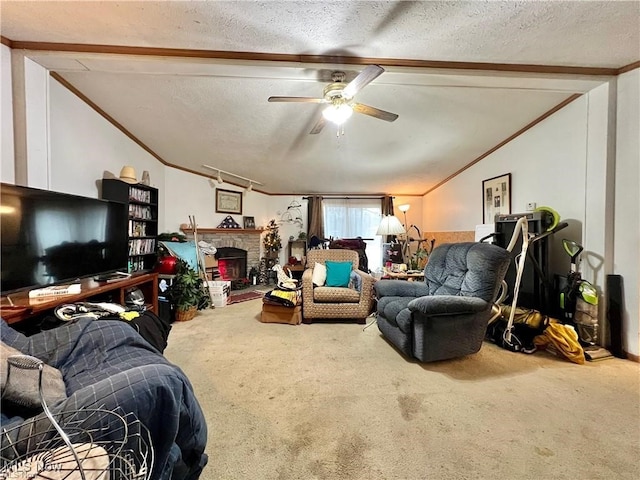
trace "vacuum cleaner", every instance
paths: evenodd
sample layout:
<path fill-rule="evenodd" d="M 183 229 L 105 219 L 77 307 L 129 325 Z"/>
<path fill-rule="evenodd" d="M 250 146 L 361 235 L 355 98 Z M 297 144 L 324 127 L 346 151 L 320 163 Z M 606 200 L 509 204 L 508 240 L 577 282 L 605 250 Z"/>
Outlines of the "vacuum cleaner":
<path fill-rule="evenodd" d="M 578 268 L 579 256 L 583 250 L 583 246 L 574 241 L 562 239 L 563 248 L 570 258 L 570 268 L 565 286 L 560 292 L 559 300 L 564 322 L 569 323 L 575 327 L 579 340 L 583 347 L 585 358 L 590 361 L 600 360 L 613 357 L 611 353 L 606 349 L 597 345 L 598 337 L 598 296 L 596 287 L 581 277 L 581 273 Z"/>

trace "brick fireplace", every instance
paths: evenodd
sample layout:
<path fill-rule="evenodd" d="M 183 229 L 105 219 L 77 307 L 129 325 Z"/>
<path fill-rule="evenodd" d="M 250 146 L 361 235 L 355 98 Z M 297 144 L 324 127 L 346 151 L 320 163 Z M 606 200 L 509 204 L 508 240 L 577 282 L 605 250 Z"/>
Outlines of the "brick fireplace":
<path fill-rule="evenodd" d="M 246 277 L 249 269 L 253 267 L 258 268 L 260 261 L 261 234 L 264 230 L 238 229 L 198 228 L 197 235 L 198 241 L 204 241 L 211 244 L 218 249 L 236 249 L 246 251 L 246 261 L 244 267 L 244 277 Z M 185 224 L 180 227 L 189 240 L 193 240 L 193 231 Z"/>

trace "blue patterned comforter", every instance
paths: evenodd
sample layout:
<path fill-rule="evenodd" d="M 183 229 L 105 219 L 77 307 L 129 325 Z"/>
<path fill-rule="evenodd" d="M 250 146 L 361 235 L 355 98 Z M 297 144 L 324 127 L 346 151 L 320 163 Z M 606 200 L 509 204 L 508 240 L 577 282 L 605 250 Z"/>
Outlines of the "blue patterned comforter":
<path fill-rule="evenodd" d="M 169 362 L 131 327 L 119 321 L 81 319 L 77 322 L 68 324 L 27 337 L 11 328 L 2 320 L 0 325 L 2 341 L 24 353 L 38 358 L 62 372 L 68 399 L 49 407 L 53 413 L 91 408 L 120 409 L 126 413 L 133 413 L 149 430 L 155 454 L 152 480 L 196 480 L 207 462 L 207 456 L 204 452 L 207 438 L 207 428 L 204 416 L 188 379 L 181 369 Z M 25 420 L 2 408 L 2 427 L 8 429 L 18 425 Z"/>

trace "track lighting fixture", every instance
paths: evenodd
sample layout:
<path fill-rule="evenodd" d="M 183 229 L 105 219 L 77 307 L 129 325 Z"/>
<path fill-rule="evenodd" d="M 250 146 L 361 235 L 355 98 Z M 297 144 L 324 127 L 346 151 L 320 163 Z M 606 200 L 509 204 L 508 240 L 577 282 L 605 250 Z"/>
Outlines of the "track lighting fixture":
<path fill-rule="evenodd" d="M 263 183 L 257 181 L 252 179 L 223 170 L 218 168 L 203 164 L 202 167 L 212 170 L 217 171 L 217 177 L 216 179 L 219 184 L 223 183 L 223 180 L 221 174 L 223 174 L 243 180 L 249 182 L 246 188 L 246 192 L 252 191 L 254 185 L 263 185 Z"/>

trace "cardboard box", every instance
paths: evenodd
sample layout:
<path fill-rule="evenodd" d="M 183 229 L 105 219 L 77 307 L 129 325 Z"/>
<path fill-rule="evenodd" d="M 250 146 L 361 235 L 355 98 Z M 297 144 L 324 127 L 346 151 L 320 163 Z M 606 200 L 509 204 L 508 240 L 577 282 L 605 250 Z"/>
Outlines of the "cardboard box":
<path fill-rule="evenodd" d="M 209 268 L 218 267 L 218 260 L 213 256 L 207 255 L 206 254 L 204 258 L 205 268 Z"/>
<path fill-rule="evenodd" d="M 261 318 L 260 316 L 260 321 L 264 323 L 280 323 L 296 325 L 300 324 L 302 320 L 301 306 L 291 307 L 263 304 Z"/>
<path fill-rule="evenodd" d="M 218 295 L 212 294 L 211 297 L 213 305 L 213 306 L 217 308 L 224 307 L 227 305 L 228 296 L 226 295 Z"/>
<path fill-rule="evenodd" d="M 214 307 L 225 307 L 227 303 L 228 296 L 230 295 L 231 283 L 230 281 L 207 281 L 208 285 L 212 299 Z"/>
<path fill-rule="evenodd" d="M 206 255 L 204 258 L 204 263 L 205 273 L 208 280 L 213 281 L 217 275 L 219 278 L 218 265 L 218 260 L 214 256 L 210 256 Z"/>

